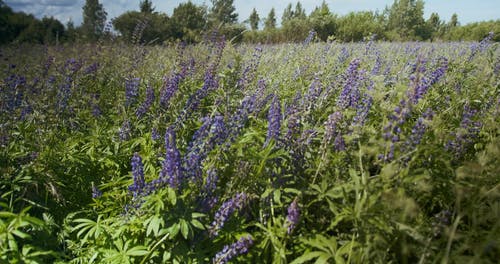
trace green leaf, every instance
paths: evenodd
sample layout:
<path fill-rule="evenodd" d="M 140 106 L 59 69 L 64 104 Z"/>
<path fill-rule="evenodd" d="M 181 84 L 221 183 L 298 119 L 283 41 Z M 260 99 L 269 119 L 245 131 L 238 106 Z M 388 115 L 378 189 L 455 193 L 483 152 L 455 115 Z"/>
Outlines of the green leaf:
<path fill-rule="evenodd" d="M 174 206 L 176 205 L 177 199 L 175 192 L 175 190 L 171 188 L 167 188 L 167 193 L 169 202 Z"/>
<path fill-rule="evenodd" d="M 179 223 L 176 223 L 174 224 L 167 229 L 170 234 L 171 234 L 171 238 L 175 238 L 179 232 L 180 231 L 180 227 Z"/>
<path fill-rule="evenodd" d="M 191 222 L 192 225 L 197 228 L 201 230 L 205 230 L 205 226 L 198 220 L 197 219 L 193 219 Z"/>
<path fill-rule="evenodd" d="M 307 252 L 305 253 L 301 256 L 292 261 L 290 264 L 299 264 L 307 262 L 315 258 L 317 258 L 323 254 L 324 254 L 323 252 L 319 251 L 314 251 L 310 252 Z"/>
<path fill-rule="evenodd" d="M 188 239 L 189 231 L 189 227 L 187 222 L 183 219 L 181 219 L 179 223 L 180 225 L 180 229 L 182 236 L 186 239 Z"/>
<path fill-rule="evenodd" d="M 145 246 L 137 246 L 128 250 L 126 253 L 127 256 L 143 256 L 149 253 L 149 252 Z"/>

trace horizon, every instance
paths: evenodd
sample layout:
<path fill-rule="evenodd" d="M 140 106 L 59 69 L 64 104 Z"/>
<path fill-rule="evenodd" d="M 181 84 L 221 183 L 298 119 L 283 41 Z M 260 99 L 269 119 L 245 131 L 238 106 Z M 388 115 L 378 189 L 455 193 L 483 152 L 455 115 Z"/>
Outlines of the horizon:
<path fill-rule="evenodd" d="M 432 1 L 425 1 L 424 10 L 424 18 L 428 19 L 431 13 L 437 13 L 442 21 L 449 21 L 453 13 L 457 13 L 459 22 L 463 25 L 475 22 L 494 20 L 498 20 L 500 17 L 496 11 L 500 9 L 500 1 L 488 0 L 473 3 L 469 1 L 461 0 L 453 1 L 453 6 L 450 7 L 450 0 L 436 0 Z M 7 0 L 3 1 L 16 12 L 20 11 L 31 14 L 40 19 L 44 17 L 53 17 L 65 24 L 71 20 L 76 25 L 80 25 L 82 21 L 82 8 L 86 0 L 41 0 Z M 276 12 L 277 23 L 281 25 L 281 17 L 284 9 L 290 2 L 294 8 L 297 1 L 269 1 L 259 0 L 253 1 L 235 0 L 234 5 L 238 14 L 238 22 L 242 23 L 247 20 L 253 8 L 255 8 L 261 20 L 265 18 L 273 6 Z M 382 12 L 386 6 L 389 7 L 393 4 L 394 0 L 331 0 L 326 2 L 332 13 L 340 15 L 345 15 L 351 12 L 367 11 Z M 139 1 L 113 0 L 100 1 L 107 13 L 107 21 L 129 11 L 139 10 Z M 152 0 L 155 11 L 165 13 L 171 15 L 174 8 L 185 1 L 176 0 L 167 2 L 158 0 Z M 315 7 L 320 6 L 323 0 L 302 0 L 301 3 L 307 14 L 311 13 Z M 209 7 L 208 1 L 194 0 L 192 2 L 197 5 L 204 5 Z"/>

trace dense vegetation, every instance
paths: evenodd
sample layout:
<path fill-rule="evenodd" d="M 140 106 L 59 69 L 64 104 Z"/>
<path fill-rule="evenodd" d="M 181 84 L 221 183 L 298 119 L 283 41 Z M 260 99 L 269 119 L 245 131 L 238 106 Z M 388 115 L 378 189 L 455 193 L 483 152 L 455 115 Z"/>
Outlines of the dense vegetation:
<path fill-rule="evenodd" d="M 479 41 L 492 32 L 496 33 L 492 41 L 500 41 L 500 20 L 485 21 L 460 25 L 458 15 L 454 14 L 447 22 L 436 13 L 432 13 L 428 19 L 424 18 L 424 0 L 395 0 L 393 4 L 380 12 L 366 11 L 349 13 L 345 15 L 338 15 L 324 2 L 308 15 L 299 0 L 293 7 L 290 3 L 285 9 L 281 18 L 277 18 L 274 8 L 266 15 L 259 15 L 255 9 L 248 18 L 239 17 L 232 0 L 212 0 L 209 7 L 195 4 L 189 1 L 180 4 L 175 8 L 170 16 L 163 12 L 156 10 L 151 1 L 140 1 L 138 11 L 129 11 L 110 19 L 106 25 L 107 14 L 99 0 L 87 0 L 82 9 L 83 23 L 76 28 L 71 20 L 65 26 L 56 19 L 46 17 L 40 20 L 21 12 L 14 12 L 0 0 L 0 44 L 29 42 L 30 43 L 49 44 L 82 42 L 86 43 L 119 38 L 123 42 L 132 43 L 158 44 L 179 42 L 198 43 L 203 40 L 203 36 L 215 29 L 226 36 L 228 40 L 250 43 L 273 43 L 300 42 L 305 39 L 310 31 L 314 30 L 321 41 L 334 40 L 344 42 L 361 41 L 376 34 L 378 40 L 395 41 Z"/>
<path fill-rule="evenodd" d="M 320 43 L 312 32 L 303 44 L 234 45 L 213 33 L 201 45 L 161 47 L 114 45 L 79 45 L 70 47 L 24 46 L 2 48 L 0 70 L 0 263 L 225 263 L 229 260 L 244 263 L 317 263 L 460 262 L 495 263 L 500 257 L 500 48 L 489 37 L 478 43 L 389 43 L 370 41 L 354 44 Z"/>

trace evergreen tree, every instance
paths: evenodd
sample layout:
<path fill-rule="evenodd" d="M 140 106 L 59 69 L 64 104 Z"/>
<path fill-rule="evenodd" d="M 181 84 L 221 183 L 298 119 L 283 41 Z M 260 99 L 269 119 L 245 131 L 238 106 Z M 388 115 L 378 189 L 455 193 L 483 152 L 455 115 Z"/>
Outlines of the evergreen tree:
<path fill-rule="evenodd" d="M 93 41 L 97 40 L 103 33 L 107 14 L 103 7 L 99 2 L 99 0 L 87 0 L 83 8 L 83 21 L 82 26 L 83 33 L 88 40 Z"/>
<path fill-rule="evenodd" d="M 440 37 L 442 33 L 442 23 L 437 13 L 432 13 L 426 23 L 427 23 L 428 28 L 430 36 L 433 39 L 437 37 Z"/>
<path fill-rule="evenodd" d="M 274 6 L 270 11 L 265 21 L 265 25 L 264 29 L 272 29 L 276 28 L 276 22 L 275 11 Z"/>
<path fill-rule="evenodd" d="M 235 12 L 235 8 L 233 4 L 234 0 L 212 0 L 212 6 L 210 10 L 209 17 L 209 21 L 212 26 L 217 26 L 220 24 L 232 24 L 236 23 L 239 15 Z"/>
<path fill-rule="evenodd" d="M 302 6 L 302 5 L 299 0 L 296 4 L 295 9 L 295 11 L 293 13 L 293 18 L 304 19 L 306 18 L 306 14 L 305 10 Z"/>
<path fill-rule="evenodd" d="M 144 13 L 150 14 L 154 12 L 154 7 L 152 6 L 152 2 L 148 0 L 145 0 L 140 2 L 140 10 L 143 14 Z"/>
<path fill-rule="evenodd" d="M 454 13 L 451 18 L 450 23 L 449 21 L 449 26 L 452 28 L 459 26 L 458 17 L 456 13 Z"/>
<path fill-rule="evenodd" d="M 253 8 L 252 12 L 249 18 L 249 20 L 250 26 L 252 30 L 256 30 L 258 29 L 258 25 L 260 20 L 259 16 L 255 8 Z"/>
<path fill-rule="evenodd" d="M 293 18 L 294 16 L 294 14 L 292 10 L 292 5 L 290 2 L 285 9 L 282 16 L 282 19 L 281 23 L 282 25 Z"/>

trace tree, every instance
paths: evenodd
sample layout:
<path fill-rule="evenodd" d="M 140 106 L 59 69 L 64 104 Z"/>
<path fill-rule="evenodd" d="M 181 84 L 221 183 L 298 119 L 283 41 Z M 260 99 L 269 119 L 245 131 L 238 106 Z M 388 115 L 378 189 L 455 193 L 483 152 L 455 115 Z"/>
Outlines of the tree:
<path fill-rule="evenodd" d="M 44 36 L 43 43 L 50 44 L 58 44 L 65 34 L 65 29 L 63 24 L 58 20 L 53 17 L 44 17 L 41 22 L 43 26 L 44 32 Z"/>
<path fill-rule="evenodd" d="M 430 36 L 433 39 L 441 36 L 442 32 L 442 23 L 437 13 L 432 13 L 426 23 L 427 23 L 428 28 Z"/>
<path fill-rule="evenodd" d="M 99 0 L 86 0 L 86 2 L 82 9 L 83 9 L 83 21 L 82 26 L 83 33 L 88 40 L 93 41 L 97 40 L 101 36 L 103 35 L 104 28 L 107 14 L 103 7 L 99 2 Z"/>
<path fill-rule="evenodd" d="M 276 23 L 275 10 L 276 9 L 272 8 L 269 13 L 266 19 L 264 25 L 265 23 L 264 29 L 269 30 L 267 29 L 272 29 L 276 28 Z"/>
<path fill-rule="evenodd" d="M 204 7 L 198 6 L 189 1 L 186 3 L 182 3 L 177 6 L 174 10 L 171 19 L 175 29 L 175 37 L 184 41 L 191 43 L 200 41 L 201 33 L 205 27 L 206 23 L 205 15 L 206 11 Z"/>
<path fill-rule="evenodd" d="M 256 30 L 258 29 L 258 25 L 260 20 L 259 16 L 255 8 L 253 8 L 252 12 L 249 18 L 250 26 L 252 30 Z"/>
<path fill-rule="evenodd" d="M 458 17 L 456 13 L 454 13 L 451 18 L 450 23 L 449 21 L 449 26 L 452 28 L 459 26 Z"/>
<path fill-rule="evenodd" d="M 233 24 L 237 22 L 238 14 L 234 11 L 236 10 L 233 4 L 233 0 L 212 0 L 212 6 L 210 10 L 209 18 L 211 26 L 215 26 L 227 24 Z"/>
<path fill-rule="evenodd" d="M 66 24 L 66 35 L 67 41 L 72 42 L 76 41 L 78 34 L 77 35 L 77 30 L 74 25 L 74 23 L 70 18 Z"/>
<path fill-rule="evenodd" d="M 144 13 L 136 11 L 129 11 L 113 19 L 113 27 L 121 34 L 122 38 L 131 43 L 160 43 L 172 37 L 173 37 L 172 23 L 167 15 L 162 13 Z"/>
<path fill-rule="evenodd" d="M 285 9 L 282 16 L 282 19 L 281 23 L 282 25 L 293 18 L 294 16 L 294 14 L 292 10 L 292 5 L 290 2 Z"/>
<path fill-rule="evenodd" d="M 306 14 L 305 10 L 302 6 L 302 5 L 299 0 L 296 4 L 295 9 L 295 11 L 293 13 L 293 18 L 304 19 L 306 18 Z"/>
<path fill-rule="evenodd" d="M 316 33 L 321 40 L 326 41 L 330 35 L 335 35 L 337 28 L 336 18 L 331 14 L 328 6 L 324 0 L 319 8 L 317 6 L 310 16 L 310 20 L 313 28 Z"/>
<path fill-rule="evenodd" d="M 395 0 L 389 11 L 388 26 L 388 30 L 392 31 L 402 39 L 406 40 L 409 39 L 422 38 L 425 34 L 425 27 L 426 29 L 425 21 L 423 17 L 424 2 L 421 0 Z"/>
<path fill-rule="evenodd" d="M 362 41 L 366 37 L 372 36 L 374 34 L 378 35 L 382 33 L 383 29 L 381 24 L 377 23 L 377 16 L 375 13 L 367 11 L 360 12 L 351 12 L 339 19 L 339 24 L 336 36 L 339 39 L 346 42 L 353 41 Z"/>
<path fill-rule="evenodd" d="M 152 2 L 148 0 L 145 0 L 140 2 L 140 12 L 150 14 L 154 12 L 154 7 L 152 6 Z"/>

